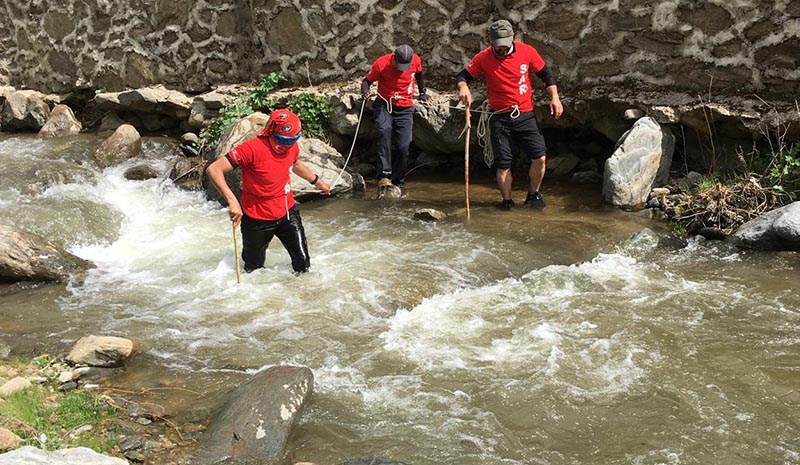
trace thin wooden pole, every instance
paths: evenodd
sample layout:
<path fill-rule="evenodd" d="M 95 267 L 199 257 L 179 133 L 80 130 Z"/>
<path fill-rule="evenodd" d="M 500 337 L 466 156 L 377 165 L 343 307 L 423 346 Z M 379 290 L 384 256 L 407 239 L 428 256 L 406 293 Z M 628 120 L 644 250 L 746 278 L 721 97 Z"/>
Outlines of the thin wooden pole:
<path fill-rule="evenodd" d="M 235 257 L 235 264 L 236 270 L 237 284 L 241 284 L 240 264 L 239 261 L 238 244 L 236 230 L 236 226 L 234 222 L 231 222 L 232 226 Z"/>
<path fill-rule="evenodd" d="M 466 216 L 469 221 L 471 218 L 470 210 L 469 187 L 469 164 L 470 158 L 469 154 L 471 122 L 470 105 L 468 102 L 466 108 L 466 129 L 465 152 L 465 188 L 466 210 Z"/>

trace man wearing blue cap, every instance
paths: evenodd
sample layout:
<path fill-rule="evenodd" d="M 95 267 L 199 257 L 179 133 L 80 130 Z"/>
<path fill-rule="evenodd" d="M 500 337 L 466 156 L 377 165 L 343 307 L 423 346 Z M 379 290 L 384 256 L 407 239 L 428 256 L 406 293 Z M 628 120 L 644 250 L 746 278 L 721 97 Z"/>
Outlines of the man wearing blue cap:
<path fill-rule="evenodd" d="M 373 104 L 373 117 L 378 136 L 378 174 L 379 186 L 383 187 L 393 185 L 403 188 L 406 174 L 409 149 L 412 138 L 414 108 L 413 101 L 415 80 L 419 88 L 419 100 L 424 103 L 428 101 L 425 86 L 421 58 L 407 45 L 401 45 L 392 53 L 381 56 L 373 64 L 361 84 L 361 93 L 363 98 L 369 98 L 369 89 L 372 82 L 378 81 L 377 97 Z M 391 158 L 392 140 L 393 138 L 399 152 L 399 157 Z"/>

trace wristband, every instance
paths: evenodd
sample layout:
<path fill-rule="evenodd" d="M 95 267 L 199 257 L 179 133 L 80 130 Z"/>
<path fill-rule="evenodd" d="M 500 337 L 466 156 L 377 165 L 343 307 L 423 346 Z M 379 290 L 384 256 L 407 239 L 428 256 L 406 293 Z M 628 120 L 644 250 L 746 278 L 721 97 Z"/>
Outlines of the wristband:
<path fill-rule="evenodd" d="M 315 178 L 311 181 L 309 182 L 313 185 L 315 185 L 318 181 L 320 179 L 319 175 L 315 175 Z"/>

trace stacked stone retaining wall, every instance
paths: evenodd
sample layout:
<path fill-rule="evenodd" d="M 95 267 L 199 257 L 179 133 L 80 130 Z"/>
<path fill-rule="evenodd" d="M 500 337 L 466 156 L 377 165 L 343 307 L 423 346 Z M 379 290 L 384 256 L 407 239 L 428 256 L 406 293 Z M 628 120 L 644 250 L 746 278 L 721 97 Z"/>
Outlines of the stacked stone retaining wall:
<path fill-rule="evenodd" d="M 280 71 L 299 84 L 348 79 L 364 74 L 372 60 L 401 43 L 409 43 L 422 55 L 433 84 L 449 87 L 451 74 L 463 67 L 475 52 L 486 45 L 485 29 L 493 19 L 506 18 L 516 25 L 517 38 L 537 46 L 558 75 L 562 89 L 575 93 L 586 88 L 665 90 L 686 92 L 692 95 L 712 89 L 716 96 L 758 93 L 765 98 L 793 101 L 800 90 L 800 3 L 795 0 L 530 0 L 524 1 L 446 0 L 228 0 L 66 0 L 55 3 L 44 0 L 6 0 L 0 18 L 0 83 L 62 93 L 79 87 L 112 90 L 141 87 L 157 83 L 188 92 L 205 91 L 215 84 L 250 81 L 270 71 Z"/>

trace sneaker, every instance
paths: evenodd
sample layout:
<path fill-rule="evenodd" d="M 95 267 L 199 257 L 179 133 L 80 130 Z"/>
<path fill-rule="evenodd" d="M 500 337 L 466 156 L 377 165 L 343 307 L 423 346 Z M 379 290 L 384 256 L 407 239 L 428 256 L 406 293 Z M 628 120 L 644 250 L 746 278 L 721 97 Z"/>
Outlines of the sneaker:
<path fill-rule="evenodd" d="M 515 202 L 511 199 L 504 199 L 499 203 L 497 204 L 497 208 L 501 210 L 507 211 L 512 209 L 515 205 Z"/>
<path fill-rule="evenodd" d="M 379 180 L 378 185 L 380 187 L 386 187 L 391 186 L 393 185 L 390 179 L 386 177 L 384 177 Z"/>
<path fill-rule="evenodd" d="M 541 194 L 538 192 L 529 192 L 523 205 L 530 208 L 538 209 L 543 209 L 546 205 Z"/>

